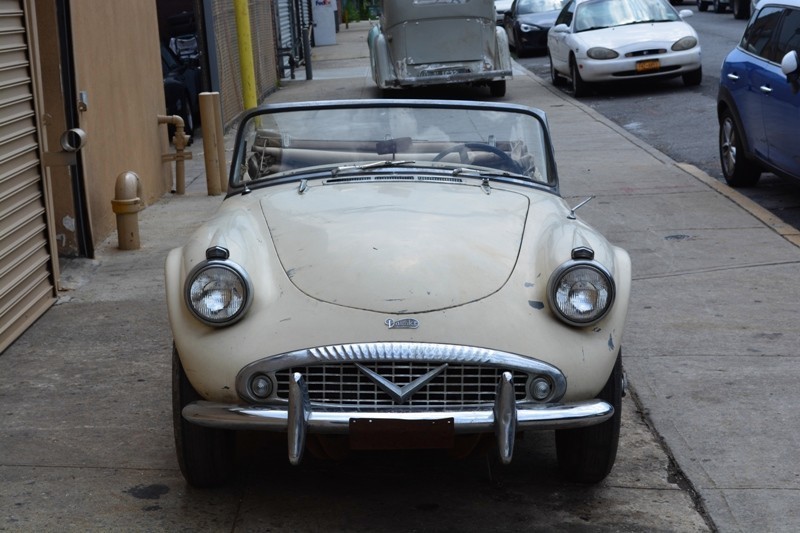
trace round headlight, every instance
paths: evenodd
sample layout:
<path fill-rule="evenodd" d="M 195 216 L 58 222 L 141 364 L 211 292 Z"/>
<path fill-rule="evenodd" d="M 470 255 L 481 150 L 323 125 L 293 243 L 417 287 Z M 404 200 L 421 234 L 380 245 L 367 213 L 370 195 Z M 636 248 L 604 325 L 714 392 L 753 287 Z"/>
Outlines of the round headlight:
<path fill-rule="evenodd" d="M 674 43 L 671 48 L 674 51 L 679 51 L 688 50 L 695 47 L 697 44 L 697 39 L 693 37 L 689 36 L 681 39 Z"/>
<path fill-rule="evenodd" d="M 214 326 L 223 326 L 232 324 L 243 317 L 250 305 L 252 298 L 252 289 L 250 281 L 243 269 L 231 261 L 223 260 L 213 260 L 202 263 L 193 269 L 186 281 L 185 290 L 187 305 L 192 312 L 201 322 Z"/>
<path fill-rule="evenodd" d="M 615 289 L 612 277 L 605 269 L 595 262 L 581 261 L 570 261 L 557 269 L 552 276 L 548 285 L 548 294 L 551 307 L 562 320 L 571 325 L 584 326 L 592 324 L 600 320 L 610 308 L 613 302 Z"/>
<path fill-rule="evenodd" d="M 598 60 L 605 60 L 617 58 L 620 55 L 615 51 L 607 48 L 601 47 L 594 47 L 587 50 L 587 56 L 593 59 Z"/>

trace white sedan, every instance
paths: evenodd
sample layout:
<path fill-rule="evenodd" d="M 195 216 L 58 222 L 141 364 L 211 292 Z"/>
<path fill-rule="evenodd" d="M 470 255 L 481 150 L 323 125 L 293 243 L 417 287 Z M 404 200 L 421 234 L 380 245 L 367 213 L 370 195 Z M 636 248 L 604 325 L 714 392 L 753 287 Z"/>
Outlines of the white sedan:
<path fill-rule="evenodd" d="M 555 86 L 570 80 L 576 98 L 585 95 L 589 88 L 587 83 L 594 82 L 682 76 L 686 86 L 698 86 L 702 81 L 701 50 L 697 33 L 684 19 L 693 13 L 689 10 L 676 11 L 667 0 L 572 0 L 565 5 L 548 34 L 551 78 Z"/>

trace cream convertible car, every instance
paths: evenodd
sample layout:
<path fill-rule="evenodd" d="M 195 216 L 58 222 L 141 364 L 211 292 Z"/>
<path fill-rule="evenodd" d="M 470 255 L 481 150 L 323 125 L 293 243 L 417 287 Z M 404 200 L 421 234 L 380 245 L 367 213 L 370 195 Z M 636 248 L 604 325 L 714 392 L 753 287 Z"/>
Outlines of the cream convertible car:
<path fill-rule="evenodd" d="M 305 450 L 322 450 L 334 441 L 355 450 L 391 448 L 464 448 L 488 441 L 505 464 L 511 462 L 516 437 L 525 431 L 555 430 L 559 466 L 570 479 L 594 483 L 607 476 L 616 458 L 623 388 L 620 349 L 631 284 L 630 257 L 580 220 L 561 196 L 547 124 L 542 112 L 521 106 L 457 101 L 365 100 L 265 106 L 244 116 L 238 132 L 228 194 L 216 215 L 197 230 L 185 246 L 172 250 L 165 264 L 169 318 L 174 336 L 173 385 L 175 439 L 181 471 L 192 486 L 211 486 L 224 482 L 233 469 L 235 431 L 260 430 L 286 434 L 289 462 L 300 463 Z"/>

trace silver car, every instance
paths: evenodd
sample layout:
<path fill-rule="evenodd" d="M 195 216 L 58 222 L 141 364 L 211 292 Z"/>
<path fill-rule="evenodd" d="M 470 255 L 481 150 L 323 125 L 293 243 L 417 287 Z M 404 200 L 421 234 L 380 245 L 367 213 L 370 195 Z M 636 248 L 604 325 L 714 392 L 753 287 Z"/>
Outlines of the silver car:
<path fill-rule="evenodd" d="M 506 80 L 512 77 L 512 64 L 505 30 L 496 24 L 496 12 L 493 0 L 473 0 L 466 2 L 459 0 L 383 0 L 380 25 L 373 27 L 368 36 L 372 76 L 379 88 L 384 89 L 459 83 L 487 85 L 493 97 L 503 97 L 506 91 Z"/>

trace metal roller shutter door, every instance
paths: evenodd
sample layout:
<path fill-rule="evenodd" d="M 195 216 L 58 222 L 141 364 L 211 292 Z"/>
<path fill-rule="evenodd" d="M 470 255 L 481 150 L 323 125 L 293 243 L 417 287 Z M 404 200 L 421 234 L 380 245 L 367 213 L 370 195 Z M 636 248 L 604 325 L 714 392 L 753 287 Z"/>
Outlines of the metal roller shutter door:
<path fill-rule="evenodd" d="M 39 155 L 31 73 L 25 26 L 25 14 L 20 1 L 1 0 L 0 5 L 0 353 L 55 302 L 55 292 L 47 224 L 46 204 Z"/>

